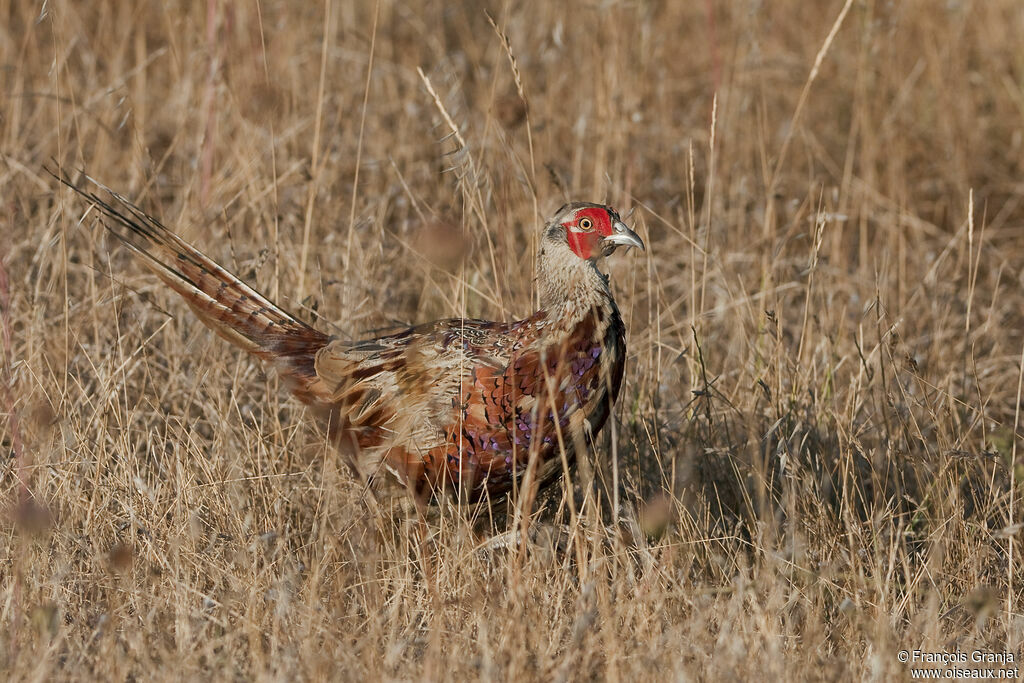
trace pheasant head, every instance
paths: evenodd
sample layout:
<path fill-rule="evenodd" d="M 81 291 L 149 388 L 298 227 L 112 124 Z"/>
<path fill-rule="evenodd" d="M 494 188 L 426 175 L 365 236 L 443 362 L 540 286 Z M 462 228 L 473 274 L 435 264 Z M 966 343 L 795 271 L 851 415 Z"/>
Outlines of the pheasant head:
<path fill-rule="evenodd" d="M 545 231 L 545 238 L 555 246 L 562 244 L 580 259 L 586 261 L 609 255 L 619 246 L 633 246 L 643 250 L 644 244 L 638 235 L 624 224 L 614 208 L 604 205 L 580 202 L 574 202 L 563 206 L 548 225 Z"/>
<path fill-rule="evenodd" d="M 587 293 L 607 293 L 607 286 L 605 279 L 596 268 L 596 260 L 611 254 L 620 246 L 632 246 L 644 250 L 644 243 L 636 233 L 627 227 L 613 207 L 593 203 L 573 202 L 563 206 L 545 227 L 541 244 L 538 268 L 538 276 L 542 307 L 548 308 L 573 299 L 588 298 Z"/>

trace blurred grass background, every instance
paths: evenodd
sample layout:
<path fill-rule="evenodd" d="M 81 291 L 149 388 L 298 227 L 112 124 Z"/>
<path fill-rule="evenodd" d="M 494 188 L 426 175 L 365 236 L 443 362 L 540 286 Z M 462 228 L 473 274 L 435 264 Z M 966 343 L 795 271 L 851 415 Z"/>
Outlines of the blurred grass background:
<path fill-rule="evenodd" d="M 1024 348 L 1024 46 L 1024 15 L 1017 1 L 546 2 L 92 2 L 0 0 L 0 498 L 0 672 L 10 679 L 648 679 L 889 679 L 908 675 L 898 649 L 1021 651 L 1021 361 Z M 630 336 L 625 385 L 593 462 L 596 486 L 577 488 L 570 553 L 478 551 L 479 533 L 457 515 L 443 515 L 426 540 L 375 517 L 318 429 L 259 364 L 211 334 L 42 170 L 46 166 L 86 172 L 128 196 L 287 308 L 339 336 L 361 337 L 393 325 L 455 315 L 509 319 L 532 311 L 536 229 L 566 199 L 612 202 L 646 239 L 649 251 L 607 263 Z M 547 513 L 565 518 L 566 497 L 555 489 Z"/>

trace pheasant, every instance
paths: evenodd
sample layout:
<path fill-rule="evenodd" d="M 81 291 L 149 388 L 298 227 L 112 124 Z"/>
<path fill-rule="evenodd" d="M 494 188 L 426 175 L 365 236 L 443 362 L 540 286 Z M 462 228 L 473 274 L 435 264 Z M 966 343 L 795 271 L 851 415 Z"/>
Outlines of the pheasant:
<path fill-rule="evenodd" d="M 106 226 L 189 305 L 202 322 L 224 338 L 275 367 L 290 391 L 325 422 L 331 440 L 343 453 L 353 473 L 383 502 L 410 494 L 417 503 L 436 501 L 442 492 L 468 502 L 498 499 L 518 491 L 528 470 L 539 488 L 556 480 L 605 423 L 621 386 L 625 356 L 625 329 L 605 276 L 595 262 L 621 246 L 645 247 L 639 236 L 626 226 L 612 207 L 580 201 L 564 205 L 542 229 L 537 270 L 541 309 L 528 317 L 508 323 L 462 318 L 440 320 L 408 328 L 396 334 L 355 342 L 332 338 L 291 315 L 118 194 L 108 189 L 110 201 L 60 178 L 56 178 L 99 208 Z"/>

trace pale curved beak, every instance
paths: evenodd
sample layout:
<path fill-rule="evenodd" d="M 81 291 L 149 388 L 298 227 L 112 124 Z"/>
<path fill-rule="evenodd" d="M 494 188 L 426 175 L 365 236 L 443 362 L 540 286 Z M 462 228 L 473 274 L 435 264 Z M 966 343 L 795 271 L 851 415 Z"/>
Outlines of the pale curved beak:
<path fill-rule="evenodd" d="M 613 225 L 613 234 L 604 238 L 604 242 L 622 246 L 633 246 L 645 252 L 645 245 L 638 235 L 621 221 L 615 221 Z"/>

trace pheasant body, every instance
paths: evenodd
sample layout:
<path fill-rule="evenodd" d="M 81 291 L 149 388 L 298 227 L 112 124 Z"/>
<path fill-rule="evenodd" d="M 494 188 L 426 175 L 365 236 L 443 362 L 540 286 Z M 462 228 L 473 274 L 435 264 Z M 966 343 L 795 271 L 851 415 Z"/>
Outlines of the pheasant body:
<path fill-rule="evenodd" d="M 380 489 L 394 483 L 410 487 L 418 497 L 448 488 L 470 501 L 507 494 L 524 473 L 531 457 L 537 459 L 540 484 L 549 482 L 561 469 L 560 448 L 571 463 L 586 431 L 595 434 L 605 422 L 621 381 L 624 357 L 624 327 L 610 298 L 606 307 L 591 309 L 581 321 L 568 328 L 553 321 L 546 310 L 513 324 L 457 319 L 440 321 L 372 342 L 352 345 L 334 341 L 318 355 L 319 373 L 337 398 L 330 420 L 334 437 L 353 454 L 360 476 Z M 374 372 L 341 371 L 355 354 L 369 352 L 355 363 Z M 376 408 L 390 405 L 404 408 L 405 415 Z M 381 475 L 390 475 L 390 481 L 379 482 Z"/>
<path fill-rule="evenodd" d="M 621 245 L 644 246 L 609 207 L 580 203 L 565 205 L 543 231 L 538 269 L 542 309 L 524 319 L 506 323 L 471 319 L 447 319 L 412 327 L 396 334 L 355 342 L 333 339 L 284 311 L 116 193 L 111 203 L 63 181 L 95 204 L 107 219 L 107 226 L 136 252 L 216 333 L 275 366 L 291 391 L 326 422 L 329 433 L 358 477 L 382 498 L 411 494 L 421 502 L 446 491 L 468 501 L 493 500 L 513 492 L 531 466 L 540 486 L 554 481 L 606 422 L 622 381 L 625 355 L 625 330 L 606 278 L 596 269 L 595 260 Z"/>

